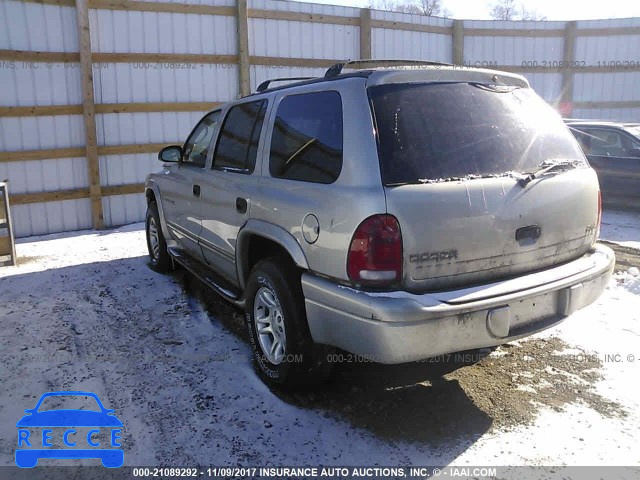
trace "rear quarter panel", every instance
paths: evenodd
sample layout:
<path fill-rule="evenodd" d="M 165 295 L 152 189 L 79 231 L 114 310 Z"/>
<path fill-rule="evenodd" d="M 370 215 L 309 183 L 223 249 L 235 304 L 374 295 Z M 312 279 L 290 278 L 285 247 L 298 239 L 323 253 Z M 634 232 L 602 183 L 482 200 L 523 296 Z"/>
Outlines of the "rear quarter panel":
<path fill-rule="evenodd" d="M 385 198 L 379 171 L 377 152 L 373 131 L 373 124 L 363 78 L 353 78 L 333 83 L 325 82 L 277 92 L 273 99 L 273 107 L 269 110 L 265 146 L 262 150 L 263 158 L 260 177 L 251 205 L 251 217 L 278 225 L 291 234 L 303 249 L 310 269 L 316 273 L 347 281 L 346 264 L 348 250 L 353 233 L 362 220 L 373 214 L 386 212 Z M 271 177 L 269 170 L 269 154 L 274 122 L 280 100 L 289 95 L 329 90 L 340 92 L 343 111 L 343 166 L 338 179 L 333 184 L 321 184 L 275 178 Z M 309 213 L 317 217 L 320 228 L 317 241 L 309 244 L 304 238 L 302 230 L 303 221 Z"/>

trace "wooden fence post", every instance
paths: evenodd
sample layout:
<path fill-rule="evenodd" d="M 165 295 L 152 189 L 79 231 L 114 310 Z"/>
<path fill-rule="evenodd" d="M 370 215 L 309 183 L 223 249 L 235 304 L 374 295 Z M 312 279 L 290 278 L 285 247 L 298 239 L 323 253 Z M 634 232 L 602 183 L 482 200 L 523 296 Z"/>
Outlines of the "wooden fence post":
<path fill-rule="evenodd" d="M 457 20 L 453 20 L 452 43 L 452 63 L 455 65 L 462 65 L 464 60 L 464 21 L 456 19 Z"/>
<path fill-rule="evenodd" d="M 85 148 L 88 165 L 88 176 L 93 228 L 100 229 L 104 227 L 100 173 L 97 145 L 94 95 L 90 28 L 88 12 L 88 0 L 76 0 L 76 8 L 78 39 L 80 58 L 80 64 L 82 99 L 82 106 L 85 130 Z"/>
<path fill-rule="evenodd" d="M 572 109 L 573 95 L 573 89 L 574 77 L 573 66 L 575 59 L 575 46 L 577 31 L 577 21 L 570 21 L 565 24 L 564 39 L 564 52 L 563 57 L 564 63 L 562 73 L 562 90 L 561 101 L 565 104 L 565 108 Z M 572 116 L 567 110 L 568 116 Z"/>
<path fill-rule="evenodd" d="M 242 97 L 250 94 L 250 72 L 249 53 L 248 30 L 248 13 L 247 0 L 236 0 L 237 6 L 237 38 L 239 65 L 239 92 Z"/>
<path fill-rule="evenodd" d="M 360 59 L 372 59 L 372 32 L 371 9 L 365 8 L 360 10 Z"/>

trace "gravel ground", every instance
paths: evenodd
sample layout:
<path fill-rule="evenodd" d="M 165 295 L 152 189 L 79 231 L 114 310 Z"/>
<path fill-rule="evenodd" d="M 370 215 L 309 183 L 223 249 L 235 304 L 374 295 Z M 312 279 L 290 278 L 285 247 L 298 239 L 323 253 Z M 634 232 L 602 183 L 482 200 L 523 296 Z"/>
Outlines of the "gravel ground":
<path fill-rule="evenodd" d="M 451 464 L 514 465 L 639 465 L 640 405 L 636 390 L 640 351 L 640 277 L 637 273 L 638 251 L 625 245 L 627 257 L 602 297 L 595 304 L 573 315 L 559 326 L 531 338 L 490 350 L 466 352 L 406 365 L 343 364 L 332 382 L 320 390 L 291 394 L 269 389 L 255 375 L 240 313 L 182 271 L 165 277 L 148 270 L 142 226 L 138 224 L 113 231 L 74 233 L 22 240 L 18 247 L 20 266 L 0 269 L 0 465 L 12 465 L 16 439 L 15 423 L 27 408 L 32 408 L 42 393 L 53 390 L 84 390 L 96 392 L 124 423 L 123 444 L 126 465 L 447 465 Z M 640 217 L 622 213 L 611 225 L 624 224 L 625 242 L 640 238 Z M 618 241 L 608 226 L 601 236 L 610 241 Z"/>

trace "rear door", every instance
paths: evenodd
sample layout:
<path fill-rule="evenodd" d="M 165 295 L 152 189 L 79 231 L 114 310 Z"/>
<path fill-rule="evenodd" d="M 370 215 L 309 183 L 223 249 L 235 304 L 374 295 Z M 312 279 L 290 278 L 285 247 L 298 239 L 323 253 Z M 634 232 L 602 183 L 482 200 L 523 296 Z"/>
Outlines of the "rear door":
<path fill-rule="evenodd" d="M 197 213 L 202 222 L 202 228 L 199 240 L 202 254 L 206 262 L 235 286 L 238 282 L 235 259 L 236 242 L 240 228 L 248 221 L 252 194 L 257 186 L 254 172 L 267 104 L 267 100 L 257 100 L 234 105 L 227 111 L 216 141 L 211 170 L 202 176 L 200 183 L 201 194 Z"/>
<path fill-rule="evenodd" d="M 379 145 L 379 157 L 387 204 L 387 212 L 398 219 L 402 233 L 404 256 L 403 287 L 413 291 L 438 290 L 487 282 L 566 261 L 584 254 L 596 238 L 598 185 L 595 173 L 589 168 L 577 143 L 558 115 L 529 88 L 460 83 L 390 84 L 370 88 Z M 541 170 L 544 162 L 568 163 L 568 167 L 550 171 L 527 183 L 518 183 L 528 174 Z"/>
<path fill-rule="evenodd" d="M 579 127 L 580 133 L 576 133 L 592 167 L 597 171 L 602 191 L 604 203 L 631 206 L 635 206 L 640 198 L 640 143 L 629 134 L 617 128 L 595 128 Z"/>
<path fill-rule="evenodd" d="M 220 113 L 216 111 L 208 114 L 200 120 L 189 136 L 183 147 L 183 156 L 180 162 L 165 168 L 166 176 L 162 178 L 161 186 L 163 207 L 166 222 L 171 234 L 189 254 L 202 261 L 202 256 L 198 241 L 202 225 L 196 211 L 200 193 L 200 183 L 204 172 Z"/>

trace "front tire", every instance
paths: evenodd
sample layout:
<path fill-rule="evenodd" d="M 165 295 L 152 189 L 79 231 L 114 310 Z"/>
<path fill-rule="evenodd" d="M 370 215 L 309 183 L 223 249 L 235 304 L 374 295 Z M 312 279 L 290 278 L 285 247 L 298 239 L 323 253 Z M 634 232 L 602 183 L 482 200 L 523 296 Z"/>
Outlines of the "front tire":
<path fill-rule="evenodd" d="M 157 272 L 164 273 L 171 271 L 173 268 L 172 260 L 167 250 L 166 242 L 162 232 L 158 208 L 156 202 L 149 202 L 146 214 L 145 227 L 147 244 L 150 260 L 150 267 Z"/>
<path fill-rule="evenodd" d="M 251 271 L 247 287 L 247 299 L 245 321 L 258 372 L 266 383 L 286 388 L 293 388 L 315 384 L 329 377 L 331 369 L 327 359 L 327 347 L 313 343 L 307 323 L 299 272 L 288 259 L 270 258 L 259 261 Z"/>

